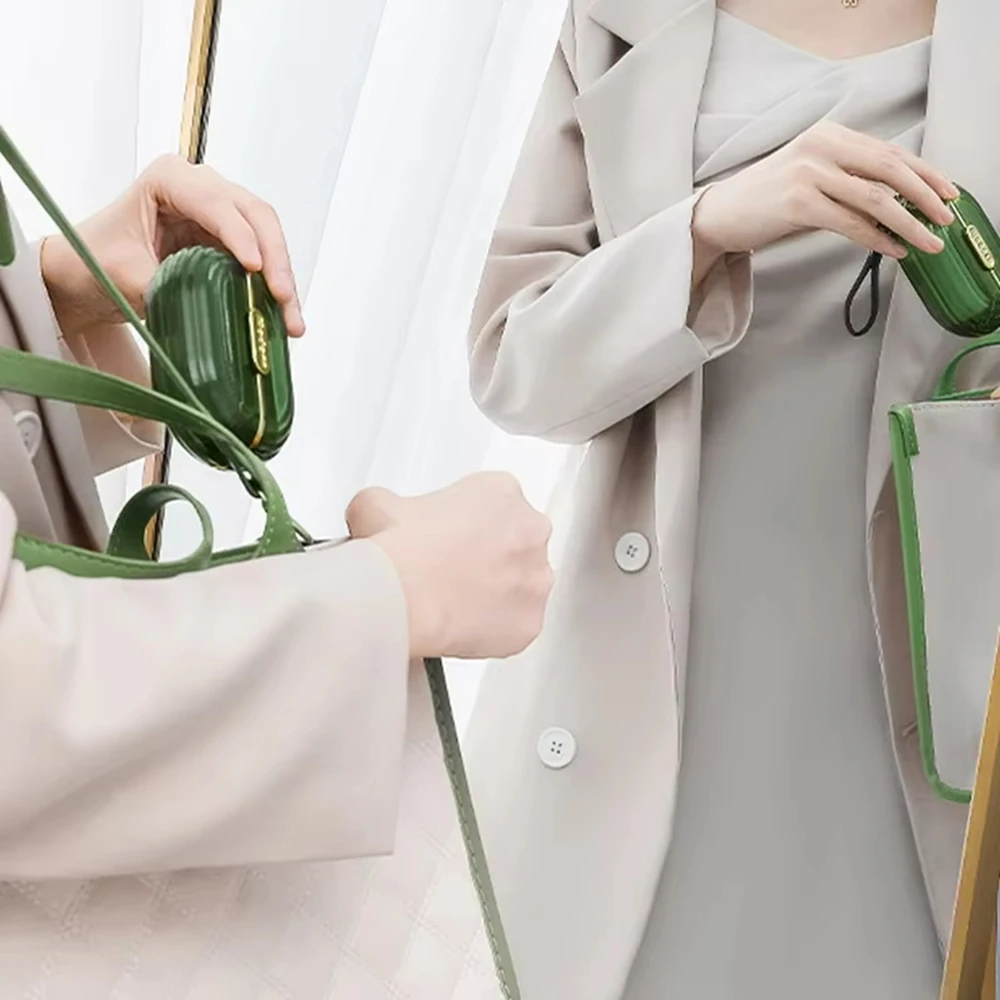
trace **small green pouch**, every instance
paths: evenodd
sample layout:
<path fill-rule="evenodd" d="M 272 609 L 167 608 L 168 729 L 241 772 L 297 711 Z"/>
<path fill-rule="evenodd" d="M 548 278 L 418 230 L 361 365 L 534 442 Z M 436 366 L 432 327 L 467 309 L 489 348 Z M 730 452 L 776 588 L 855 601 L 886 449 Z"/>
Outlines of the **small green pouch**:
<path fill-rule="evenodd" d="M 276 456 L 292 429 L 294 406 L 287 336 L 281 311 L 260 274 L 248 272 L 229 254 L 207 246 L 190 246 L 171 255 L 159 267 L 146 293 L 146 308 L 148 329 L 208 412 L 263 461 Z M 210 438 L 180 429 L 174 435 L 187 450 L 206 463 L 220 468 L 227 465 L 226 456 Z M 150 359 L 153 387 L 177 399 L 185 398 L 155 353 Z"/>
<path fill-rule="evenodd" d="M 1000 258 L 1000 237 L 979 202 L 967 191 L 960 188 L 960 197 L 948 203 L 955 217 L 949 226 L 933 224 L 912 203 L 899 199 L 907 209 L 944 242 L 944 249 L 935 255 L 909 245 L 900 266 L 927 310 L 939 325 L 954 334 L 964 337 L 981 337 L 1000 327 L 1000 275 L 996 271 Z M 878 274 L 882 255 L 873 252 L 868 257 L 845 302 L 845 323 L 852 334 L 861 336 L 873 326 L 879 310 Z M 871 311 L 867 322 L 860 328 L 854 326 L 852 316 L 854 302 L 866 279 L 871 279 Z"/>

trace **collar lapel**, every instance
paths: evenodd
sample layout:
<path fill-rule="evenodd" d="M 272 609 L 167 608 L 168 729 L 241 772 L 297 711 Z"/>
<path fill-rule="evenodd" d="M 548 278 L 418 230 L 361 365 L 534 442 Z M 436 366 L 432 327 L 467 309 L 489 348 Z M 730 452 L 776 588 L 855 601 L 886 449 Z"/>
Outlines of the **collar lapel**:
<path fill-rule="evenodd" d="M 635 46 L 654 34 L 662 27 L 693 4 L 695 0 L 595 0 L 588 11 L 591 19 L 631 46 Z"/>
<path fill-rule="evenodd" d="M 1000 142 L 997 138 L 998 105 L 997 96 L 1000 92 L 1000 60 L 996 59 L 995 42 L 1000 35 L 1000 4 L 993 0 L 939 0 L 932 46 L 927 113 L 921 156 L 973 193 L 993 220 L 1000 220 Z M 944 365 L 962 345 L 962 341 L 938 327 L 926 313 L 906 279 L 901 275 L 895 286 L 889 312 L 875 394 L 867 484 L 868 516 L 873 514 L 890 466 L 890 455 L 887 413 L 892 404 L 929 397 Z"/>
<path fill-rule="evenodd" d="M 0 271 L 0 293 L 4 298 L 22 348 L 40 356 L 63 360 L 59 347 L 59 331 L 40 272 L 37 245 L 25 245 L 19 230 L 15 230 L 17 255 L 13 263 Z M 75 501 L 93 545 L 103 547 L 107 534 L 106 521 L 94 480 L 80 421 L 75 406 L 42 398 L 39 402 L 49 442 L 58 459 L 67 488 Z"/>
<path fill-rule="evenodd" d="M 666 207 L 691 195 L 693 184 L 692 143 L 698 107 L 714 33 L 716 0 L 598 0 L 589 12 L 592 20 L 630 47 L 612 67 L 593 81 L 583 80 L 575 108 L 584 134 L 602 240 L 626 232 Z"/>

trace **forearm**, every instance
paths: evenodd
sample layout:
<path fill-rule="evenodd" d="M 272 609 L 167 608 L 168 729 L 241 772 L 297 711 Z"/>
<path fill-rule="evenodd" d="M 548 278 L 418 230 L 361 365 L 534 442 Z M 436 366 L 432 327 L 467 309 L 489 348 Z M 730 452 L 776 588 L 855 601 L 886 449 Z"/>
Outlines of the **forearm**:
<path fill-rule="evenodd" d="M 701 196 L 693 204 L 690 229 L 692 242 L 692 257 L 690 291 L 693 302 L 698 296 L 698 291 L 708 275 L 726 255 L 725 250 L 711 241 L 703 231 L 701 224 Z"/>
<path fill-rule="evenodd" d="M 478 332 L 471 351 L 473 392 L 484 411 L 507 430 L 565 441 L 584 441 L 650 403 L 742 337 L 749 319 L 751 292 L 749 265 L 744 258 L 698 253 L 690 230 L 694 196 L 648 220 L 639 227 L 577 258 L 565 252 L 527 252 L 531 234 L 511 232 L 520 253 L 506 252 L 502 233 L 487 268 L 473 325 Z M 693 273 L 702 275 L 692 298 Z"/>
<path fill-rule="evenodd" d="M 80 580 L 48 570 L 27 571 L 16 561 L 0 567 L 0 719 L 5 751 L 0 760 L 0 878 L 86 877 L 130 872 L 380 854 L 392 849 L 405 720 L 408 661 L 406 614 L 399 583 L 385 555 L 371 543 L 361 542 L 326 551 L 261 560 L 165 581 Z"/>

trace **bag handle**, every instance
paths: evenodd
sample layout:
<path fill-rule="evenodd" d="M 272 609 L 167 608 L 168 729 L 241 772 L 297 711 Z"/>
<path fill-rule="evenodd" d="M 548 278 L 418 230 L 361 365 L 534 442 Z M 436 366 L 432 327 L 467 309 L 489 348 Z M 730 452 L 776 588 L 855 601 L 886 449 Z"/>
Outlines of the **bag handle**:
<path fill-rule="evenodd" d="M 960 363 L 969 355 L 983 348 L 1000 346 L 1000 329 L 992 333 L 977 339 L 957 353 L 950 361 L 943 371 L 931 399 L 937 400 L 955 395 L 959 391 L 957 387 L 957 374 Z"/>
<path fill-rule="evenodd" d="M 209 437 L 226 450 L 247 489 L 263 503 L 266 518 L 265 531 L 252 552 L 256 557 L 299 550 L 306 535 L 290 517 L 282 492 L 264 463 L 226 428 L 208 414 L 151 389 L 96 370 L 11 349 L 0 349 L 0 391 L 9 391 L 110 410 L 196 432 Z M 137 494 L 123 512 L 127 519 L 113 533 L 114 546 L 104 555 L 19 535 L 16 542 L 16 554 L 26 565 L 45 564 L 79 574 L 82 568 L 88 576 L 114 574 L 129 576 L 164 577 L 207 566 L 211 561 L 211 521 L 205 509 L 179 488 L 148 487 Z M 203 542 L 188 559 L 160 564 L 138 554 L 144 550 L 141 538 L 147 522 L 140 519 L 140 514 L 148 511 L 150 515 L 167 503 L 179 500 L 192 503 L 202 524 Z"/>
<path fill-rule="evenodd" d="M 855 337 L 863 336 L 871 330 L 878 318 L 880 306 L 880 272 L 883 255 L 876 251 L 870 251 L 854 283 L 849 291 L 844 304 L 844 323 L 849 333 Z M 855 302 L 866 280 L 869 280 L 869 315 L 861 326 L 855 326 L 853 315 Z"/>

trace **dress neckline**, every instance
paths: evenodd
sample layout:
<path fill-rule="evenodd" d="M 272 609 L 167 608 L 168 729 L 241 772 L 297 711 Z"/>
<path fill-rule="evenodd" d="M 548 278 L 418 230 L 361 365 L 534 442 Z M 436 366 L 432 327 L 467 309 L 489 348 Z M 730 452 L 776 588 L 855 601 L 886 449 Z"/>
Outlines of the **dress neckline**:
<path fill-rule="evenodd" d="M 730 21 L 742 26 L 749 31 L 779 46 L 800 56 L 828 66 L 851 66 L 882 57 L 888 57 L 917 49 L 922 49 L 930 45 L 932 35 L 927 35 L 914 40 L 856 56 L 837 58 L 827 57 L 803 48 L 722 8 L 717 8 L 717 13 Z"/>

